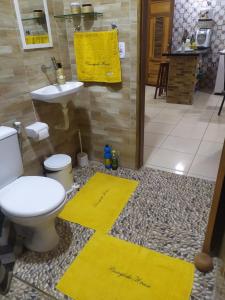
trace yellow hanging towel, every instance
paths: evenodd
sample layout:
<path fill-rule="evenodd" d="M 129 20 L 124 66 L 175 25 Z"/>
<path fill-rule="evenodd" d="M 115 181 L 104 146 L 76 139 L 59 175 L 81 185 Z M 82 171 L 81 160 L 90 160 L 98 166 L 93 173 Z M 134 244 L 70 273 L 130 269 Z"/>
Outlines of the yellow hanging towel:
<path fill-rule="evenodd" d="M 121 69 L 119 53 L 118 38 L 118 33 L 116 29 L 111 31 L 93 32 L 74 32 L 74 41 L 75 55 L 77 68 L 78 80 L 86 82 L 97 82 L 116 83 L 121 82 Z"/>

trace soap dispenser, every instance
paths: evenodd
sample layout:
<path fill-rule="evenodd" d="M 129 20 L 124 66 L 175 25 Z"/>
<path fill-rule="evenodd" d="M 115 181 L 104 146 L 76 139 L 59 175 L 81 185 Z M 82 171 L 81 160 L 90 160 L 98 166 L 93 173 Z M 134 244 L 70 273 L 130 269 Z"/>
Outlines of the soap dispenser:
<path fill-rule="evenodd" d="M 66 81 L 63 68 L 62 69 L 62 65 L 61 63 L 57 63 L 57 67 L 58 67 L 56 71 L 57 78 L 57 82 L 59 85 L 67 83 L 66 82 Z"/>

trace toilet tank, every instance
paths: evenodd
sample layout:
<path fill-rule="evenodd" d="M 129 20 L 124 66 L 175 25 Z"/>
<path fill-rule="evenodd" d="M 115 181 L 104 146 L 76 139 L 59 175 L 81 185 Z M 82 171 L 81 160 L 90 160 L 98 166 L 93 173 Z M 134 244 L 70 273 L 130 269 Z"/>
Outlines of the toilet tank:
<path fill-rule="evenodd" d="M 5 186 L 12 182 L 22 175 L 23 173 L 23 167 L 21 154 L 18 139 L 17 131 L 13 128 L 2 126 L 0 126 L 0 189 Z"/>

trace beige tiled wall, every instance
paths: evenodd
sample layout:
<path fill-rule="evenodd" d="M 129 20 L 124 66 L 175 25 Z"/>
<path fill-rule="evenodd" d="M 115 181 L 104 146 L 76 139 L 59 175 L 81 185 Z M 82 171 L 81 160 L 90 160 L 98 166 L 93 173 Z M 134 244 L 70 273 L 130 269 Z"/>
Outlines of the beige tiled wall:
<path fill-rule="evenodd" d="M 21 121 L 24 127 L 34 122 L 39 119 L 46 122 L 50 125 L 55 118 L 62 119 L 60 107 L 56 104 L 48 105 L 44 104 L 33 103 L 30 96 L 30 91 L 48 84 L 48 80 L 41 71 L 41 64 L 51 65 L 51 56 L 55 56 L 58 59 L 63 60 L 63 63 L 66 68 L 67 79 L 71 79 L 70 64 L 68 58 L 68 51 L 65 27 L 63 25 L 58 33 L 53 17 L 54 5 L 58 10 L 63 1 L 48 1 L 49 10 L 52 30 L 54 47 L 48 49 L 24 51 L 21 47 L 21 43 L 13 5 L 13 1 L 3 0 L 0 5 L 0 100 L 0 124 L 6 124 L 11 126 L 14 120 Z M 74 130 L 70 129 L 67 132 L 56 130 L 51 125 L 50 129 L 50 138 L 37 143 L 31 142 L 26 136 L 23 129 L 23 154 L 25 170 L 26 174 L 34 174 L 41 173 L 42 169 L 41 165 L 44 157 L 53 153 L 62 151 L 75 156 L 74 138 Z M 54 72 L 50 71 L 50 77 L 54 78 Z M 61 11 L 63 11 L 63 5 L 61 5 Z"/>
<path fill-rule="evenodd" d="M 95 21 L 95 27 L 109 26 L 112 21 L 119 25 L 120 40 L 126 42 L 127 56 L 122 62 L 123 80 L 122 85 L 86 84 L 82 92 L 71 99 L 69 106 L 70 128 L 66 131 L 54 129 L 56 126 L 63 122 L 62 110 L 59 104 L 49 104 L 32 101 L 29 93 L 32 90 L 49 84 L 47 79 L 42 72 L 40 68 L 42 64 L 51 65 L 50 56 L 54 56 L 63 63 L 67 79 L 76 78 L 76 72 L 73 48 L 73 27 L 71 22 L 62 20 L 55 21 L 53 15 L 69 11 L 69 0 L 48 0 L 54 47 L 47 49 L 25 51 L 21 49 L 21 44 L 12 1 L 2 0 L 0 14 L 0 124 L 5 123 L 11 125 L 14 120 L 22 121 L 24 127 L 38 119 L 50 125 L 50 138 L 38 143 L 30 142 L 23 131 L 23 155 L 26 174 L 36 174 L 41 172 L 41 163 L 46 156 L 52 153 L 68 153 L 74 158 L 79 149 L 76 129 L 80 128 L 83 134 L 84 148 L 89 154 L 92 159 L 101 159 L 104 144 L 108 143 L 120 151 L 122 166 L 135 167 L 136 135 L 136 52 L 137 17 L 136 8 L 137 2 L 132 0 L 120 1 L 109 1 L 105 0 L 92 1 L 96 9 L 105 13 L 101 21 Z M 54 73 L 50 70 L 50 75 L 54 80 Z"/>
<path fill-rule="evenodd" d="M 119 31 L 119 40 L 126 42 L 126 58 L 122 60 L 122 74 L 123 80 L 122 84 L 86 84 L 84 92 L 80 93 L 79 97 L 75 102 L 76 107 L 80 107 L 88 118 L 89 123 L 84 125 L 88 126 L 89 130 L 83 130 L 85 134 L 85 138 L 92 146 L 89 153 L 93 159 L 98 159 L 102 157 L 103 146 L 108 143 L 120 152 L 121 164 L 128 167 L 135 168 L 136 140 L 136 103 L 137 65 L 137 1 L 131 0 L 93 0 L 92 3 L 96 12 L 103 12 L 103 17 L 93 22 L 81 21 L 81 30 L 107 30 L 111 28 L 111 23 L 115 23 L 118 27 Z M 76 78 L 76 67 L 74 55 L 73 38 L 73 23 L 67 22 L 67 34 L 73 77 Z M 64 6 L 65 12 L 70 12 L 70 0 L 64 0 Z M 62 21 L 57 21 L 58 24 Z"/>

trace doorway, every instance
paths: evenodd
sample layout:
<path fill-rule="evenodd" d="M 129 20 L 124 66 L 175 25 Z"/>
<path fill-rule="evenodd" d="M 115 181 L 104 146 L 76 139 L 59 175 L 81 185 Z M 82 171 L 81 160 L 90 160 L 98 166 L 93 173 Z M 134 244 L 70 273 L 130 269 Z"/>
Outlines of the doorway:
<path fill-rule="evenodd" d="M 147 20 L 148 24 L 147 41 L 147 46 L 148 50 L 147 55 L 146 85 L 156 86 L 159 71 L 160 63 L 166 62 L 166 58 L 161 55 L 165 52 L 170 51 L 172 43 L 172 30 L 173 18 L 174 4 L 174 0 L 160 0 L 154 1 L 148 0 L 148 13 Z"/>
<path fill-rule="evenodd" d="M 225 136 L 225 115 L 224 108 L 219 118 L 217 114 L 223 96 L 214 94 L 214 89 L 218 67 L 219 55 L 219 50 L 222 50 L 225 41 L 218 41 L 218 26 L 213 28 L 214 32 L 211 43 L 209 52 L 201 56 L 201 62 L 198 58 L 192 62 L 198 72 L 199 60 L 202 66 L 199 74 L 192 72 L 196 76 L 196 80 L 184 76 L 178 76 L 174 78 L 179 83 L 184 84 L 192 82 L 193 86 L 193 96 L 191 103 L 181 104 L 178 99 L 177 103 L 168 101 L 166 93 L 159 94 L 154 100 L 156 71 L 157 62 L 159 65 L 165 58 L 160 56 L 159 47 L 161 53 L 176 51 L 181 47 L 183 34 L 185 30 L 189 32 L 190 37 L 196 33 L 198 24 L 198 11 L 202 9 L 198 6 L 196 12 L 191 5 L 191 1 L 187 0 L 185 6 L 189 14 L 189 20 L 185 17 L 185 12 L 182 1 L 176 0 L 173 11 L 170 15 L 174 15 L 172 25 L 169 31 L 172 37 L 166 51 L 164 39 L 161 39 L 161 48 L 159 45 L 159 38 L 154 33 L 153 29 L 158 28 L 159 33 L 164 30 L 163 24 L 165 23 L 160 15 L 152 17 L 151 12 L 151 4 L 156 4 L 161 1 L 157 1 L 141 0 L 141 29 L 140 88 L 139 125 L 139 132 L 137 133 L 139 140 L 139 166 L 141 166 L 142 158 L 144 166 L 184 175 L 198 177 L 215 181 L 221 156 L 223 143 Z M 149 32 L 153 32 L 153 43 L 147 48 L 147 40 L 149 36 Z M 187 62 L 187 68 L 190 64 L 187 58 L 180 57 L 180 63 Z M 153 60 L 154 56 L 158 56 L 159 62 Z M 168 83 L 173 88 L 174 79 Z M 215 14 L 215 23 L 219 20 Z M 165 57 L 171 62 L 172 58 Z M 220 11 L 217 6 L 215 12 Z M 218 49 L 218 42 L 222 45 Z M 149 15 L 152 19 L 149 22 Z M 146 79 L 143 84 L 143 77 Z M 183 16 L 180 11 L 184 11 Z M 146 69 L 147 61 L 149 63 Z M 182 94 L 183 87 L 180 90 Z M 150 28 L 146 25 L 149 24 Z"/>

